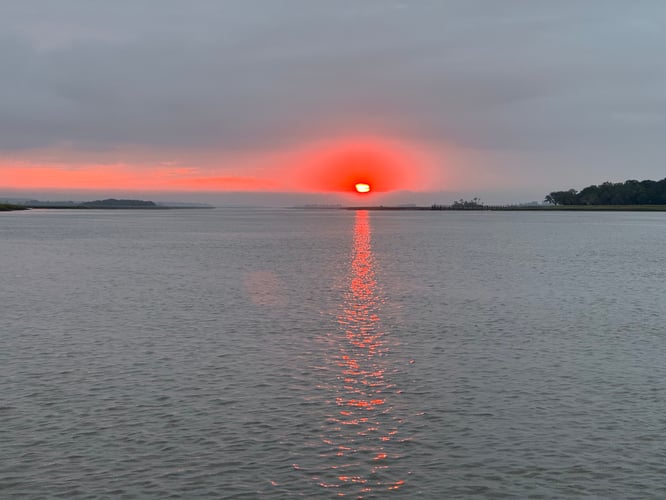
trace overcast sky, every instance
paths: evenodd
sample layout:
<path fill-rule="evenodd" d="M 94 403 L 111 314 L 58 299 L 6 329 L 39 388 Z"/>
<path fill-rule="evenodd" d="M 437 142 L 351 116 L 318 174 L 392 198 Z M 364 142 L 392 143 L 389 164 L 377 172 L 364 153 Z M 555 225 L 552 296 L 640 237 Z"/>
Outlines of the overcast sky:
<path fill-rule="evenodd" d="M 302 0 L 174 1 L 15 0 L 0 4 L 0 187 L 31 189 L 68 186 L 50 182 L 49 170 L 76 186 L 75 174 L 101 192 L 105 186 L 90 184 L 95 177 L 116 190 L 135 180 L 139 189 L 152 189 L 145 175 L 200 179 L 217 179 L 215 186 L 228 190 L 294 190 L 279 183 L 286 158 L 295 158 L 318 145 L 361 136 L 388 141 L 427 157 L 428 175 L 415 190 L 482 196 L 499 201 L 542 199 L 548 191 L 602 182 L 665 177 L 666 109 L 666 1 L 660 0 L 510 0 L 330 1 Z M 424 195 L 405 196 L 401 201 L 422 200 Z M 107 181 L 116 168 L 119 182 Z M 445 193 L 432 202 L 448 200 Z"/>

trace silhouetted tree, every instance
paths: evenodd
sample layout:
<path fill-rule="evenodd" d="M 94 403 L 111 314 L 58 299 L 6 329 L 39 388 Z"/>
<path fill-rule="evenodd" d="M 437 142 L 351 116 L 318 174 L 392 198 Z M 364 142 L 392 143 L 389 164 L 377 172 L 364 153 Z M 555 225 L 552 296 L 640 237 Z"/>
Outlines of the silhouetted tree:
<path fill-rule="evenodd" d="M 576 204 L 576 198 L 577 194 L 575 189 L 571 189 L 567 191 L 558 191 L 552 192 L 546 196 L 545 201 L 552 204 L 557 205 L 571 205 Z"/>

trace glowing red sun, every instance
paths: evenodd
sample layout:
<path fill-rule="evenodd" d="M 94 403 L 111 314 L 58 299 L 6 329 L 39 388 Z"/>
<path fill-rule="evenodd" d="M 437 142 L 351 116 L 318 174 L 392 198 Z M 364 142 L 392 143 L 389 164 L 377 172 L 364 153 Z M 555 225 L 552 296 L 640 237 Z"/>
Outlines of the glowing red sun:
<path fill-rule="evenodd" d="M 301 160 L 301 184 L 312 190 L 327 192 L 343 192 L 359 194 L 382 193 L 398 190 L 414 189 L 419 176 L 419 161 L 414 150 L 403 144 L 375 138 L 357 138 L 353 139 L 341 139 L 324 144 L 311 150 Z"/>

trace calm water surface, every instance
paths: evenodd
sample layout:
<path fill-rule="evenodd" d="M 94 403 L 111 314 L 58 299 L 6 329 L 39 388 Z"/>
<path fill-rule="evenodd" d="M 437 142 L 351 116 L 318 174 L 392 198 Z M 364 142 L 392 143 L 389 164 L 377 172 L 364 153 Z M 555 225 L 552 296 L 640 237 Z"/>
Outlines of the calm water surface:
<path fill-rule="evenodd" d="M 666 213 L 472 213 L 225 210 L 170 211 L 34 211 L 0 214 L 0 497 L 305 498 L 360 497 L 433 498 L 560 497 L 666 498 Z"/>

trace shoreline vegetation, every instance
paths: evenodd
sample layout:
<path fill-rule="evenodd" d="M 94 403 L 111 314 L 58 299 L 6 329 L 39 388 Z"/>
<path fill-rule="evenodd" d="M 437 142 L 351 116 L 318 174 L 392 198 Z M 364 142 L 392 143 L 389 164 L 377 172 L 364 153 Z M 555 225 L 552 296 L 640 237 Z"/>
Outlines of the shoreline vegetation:
<path fill-rule="evenodd" d="M 616 183 L 606 182 L 599 185 L 590 185 L 578 192 L 574 189 L 563 191 L 554 191 L 545 196 L 544 202 L 552 205 L 563 206 L 631 206 L 638 205 L 653 206 L 666 205 L 666 178 L 658 181 L 648 180 L 639 181 L 634 179 Z"/>

